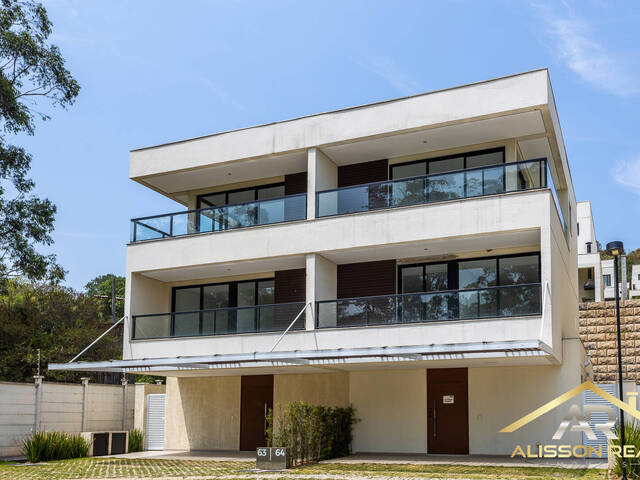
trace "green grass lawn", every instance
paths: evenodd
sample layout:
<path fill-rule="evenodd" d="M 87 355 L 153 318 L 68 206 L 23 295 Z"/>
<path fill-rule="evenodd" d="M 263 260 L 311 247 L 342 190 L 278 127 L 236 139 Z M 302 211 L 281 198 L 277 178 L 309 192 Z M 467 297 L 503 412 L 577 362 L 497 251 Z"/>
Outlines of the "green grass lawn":
<path fill-rule="evenodd" d="M 192 477 L 201 478 L 245 478 L 258 479 L 262 478 L 279 479 L 320 479 L 325 480 L 346 478 L 361 479 L 421 478 L 448 479 L 505 479 L 524 480 L 565 479 L 606 480 L 606 471 L 589 469 L 569 469 L 530 467 L 501 467 L 446 465 L 370 464 L 316 464 L 270 474 L 246 472 L 255 467 L 255 462 L 196 460 L 139 459 L 86 458 L 53 462 L 30 466 L 0 464 L 0 480 L 45 480 L 123 478 L 129 479 L 176 478 Z"/>

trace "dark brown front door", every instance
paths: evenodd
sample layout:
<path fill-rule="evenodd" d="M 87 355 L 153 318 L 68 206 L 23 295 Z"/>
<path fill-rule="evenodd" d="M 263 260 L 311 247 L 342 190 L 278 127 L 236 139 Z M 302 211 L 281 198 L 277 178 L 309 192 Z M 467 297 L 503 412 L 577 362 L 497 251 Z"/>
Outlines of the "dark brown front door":
<path fill-rule="evenodd" d="M 255 451 L 256 447 L 263 447 L 267 445 L 266 440 L 266 414 L 268 410 L 273 408 L 273 375 L 257 375 L 253 376 L 241 376 L 241 417 L 240 440 L 240 450 L 245 451 Z"/>
<path fill-rule="evenodd" d="M 448 369 L 428 369 L 427 374 L 427 400 L 428 422 L 428 454 L 468 454 L 468 373 L 466 368 L 450 368 Z"/>

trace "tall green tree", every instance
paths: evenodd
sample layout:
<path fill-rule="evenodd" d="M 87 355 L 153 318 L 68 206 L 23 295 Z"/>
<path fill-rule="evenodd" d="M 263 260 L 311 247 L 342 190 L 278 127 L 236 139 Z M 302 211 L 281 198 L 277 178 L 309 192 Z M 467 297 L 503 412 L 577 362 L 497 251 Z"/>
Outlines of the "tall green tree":
<path fill-rule="evenodd" d="M 29 283 L 19 279 L 9 279 L 5 284 L 5 292 L 0 294 L 0 381 L 32 382 L 38 366 L 38 348 L 41 355 L 41 372 L 47 380 L 68 381 L 77 381 L 83 376 L 89 376 L 95 381 L 102 381 L 101 375 L 84 372 L 54 371 L 47 370 L 47 364 L 53 362 L 65 363 L 70 360 L 106 330 L 104 323 L 100 318 L 100 306 L 92 297 L 58 285 Z M 89 361 L 96 360 L 120 359 L 122 352 L 122 338 L 120 332 L 114 331 L 104 337 L 79 359 Z"/>
<path fill-rule="evenodd" d="M 0 243 L 0 283 L 6 283 L 7 279 L 19 276 L 30 280 L 55 282 L 64 278 L 64 270 L 57 263 L 54 255 L 43 255 L 36 250 L 37 245 L 51 245 L 56 206 L 49 200 L 39 198 L 33 193 L 34 183 L 28 175 L 32 158 L 23 148 L 10 143 L 9 137 L 20 133 L 34 135 L 36 120 L 48 120 L 49 116 L 39 111 L 42 101 L 53 106 L 65 108 L 73 103 L 79 92 L 79 85 L 66 68 L 59 48 L 48 41 L 52 31 L 52 24 L 43 5 L 34 1 L 0 0 Z"/>
<path fill-rule="evenodd" d="M 105 274 L 97 277 L 88 282 L 85 286 L 85 294 L 90 297 L 94 298 L 99 307 L 99 316 L 104 321 L 111 318 L 111 310 L 112 280 L 116 279 L 116 298 L 123 299 L 125 294 L 125 277 L 112 274 Z M 116 303 L 116 319 L 120 319 L 124 314 L 124 300 L 117 300 Z"/>

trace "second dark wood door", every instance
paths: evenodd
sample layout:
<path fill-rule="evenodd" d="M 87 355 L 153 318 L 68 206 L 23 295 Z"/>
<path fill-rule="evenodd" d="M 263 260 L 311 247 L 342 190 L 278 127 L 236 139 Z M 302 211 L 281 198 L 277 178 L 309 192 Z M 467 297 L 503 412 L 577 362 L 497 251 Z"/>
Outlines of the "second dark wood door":
<path fill-rule="evenodd" d="M 427 374 L 427 401 L 428 423 L 428 454 L 468 454 L 468 372 L 466 368 L 450 368 L 448 369 L 428 369 Z"/>
<path fill-rule="evenodd" d="M 241 376 L 241 417 L 240 440 L 240 450 L 245 451 L 254 451 L 258 447 L 263 447 L 267 445 L 266 434 L 266 415 L 269 409 L 273 409 L 273 375 L 257 375 L 253 376 Z"/>

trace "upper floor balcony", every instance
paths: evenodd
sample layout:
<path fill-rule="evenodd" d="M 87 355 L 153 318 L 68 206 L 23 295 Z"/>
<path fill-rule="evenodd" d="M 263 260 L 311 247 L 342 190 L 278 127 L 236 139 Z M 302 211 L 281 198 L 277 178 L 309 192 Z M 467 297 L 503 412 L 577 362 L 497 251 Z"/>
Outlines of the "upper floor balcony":
<path fill-rule="evenodd" d="M 462 155 L 442 160 L 421 161 L 391 166 L 392 180 L 351 186 L 318 192 L 316 201 L 317 217 L 322 217 L 447 201 L 543 188 L 547 187 L 546 158 L 505 164 L 503 160 L 503 152 L 499 150 L 489 153 L 478 153 L 474 155 Z M 489 166 L 464 169 L 467 158 L 481 157 Z M 413 176 L 412 174 L 426 170 L 426 166 L 441 173 Z"/>
<path fill-rule="evenodd" d="M 284 230 L 288 224 L 306 222 L 297 229 L 307 228 L 309 221 L 384 210 L 395 211 L 427 205 L 491 197 L 548 188 L 552 191 L 563 228 L 570 231 L 576 213 L 570 210 L 574 200 L 569 170 L 547 72 L 540 70 L 471 85 L 223 133 L 131 151 L 130 177 L 182 204 L 186 211 L 136 218 L 131 221 L 131 244 L 182 237 L 227 236 L 240 229 L 263 232 L 264 241 L 277 230 Z M 186 240 L 180 243 L 195 246 L 198 240 Z"/>
<path fill-rule="evenodd" d="M 129 240 L 133 243 L 148 240 L 154 240 L 172 238 L 192 234 L 211 233 L 243 228 L 302 220 L 306 219 L 306 194 L 293 195 L 232 204 L 228 205 L 214 206 L 161 215 L 131 219 L 131 236 Z"/>

